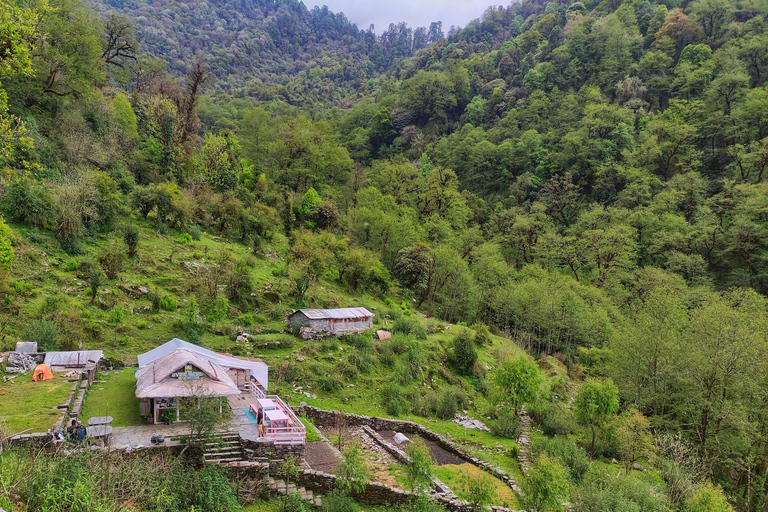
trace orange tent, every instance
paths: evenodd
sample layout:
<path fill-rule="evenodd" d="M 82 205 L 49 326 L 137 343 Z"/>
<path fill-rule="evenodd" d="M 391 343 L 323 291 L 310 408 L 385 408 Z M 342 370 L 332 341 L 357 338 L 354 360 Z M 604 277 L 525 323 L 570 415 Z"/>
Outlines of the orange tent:
<path fill-rule="evenodd" d="M 39 364 L 35 369 L 32 377 L 33 381 L 41 381 L 53 379 L 54 377 L 49 367 L 45 364 Z"/>

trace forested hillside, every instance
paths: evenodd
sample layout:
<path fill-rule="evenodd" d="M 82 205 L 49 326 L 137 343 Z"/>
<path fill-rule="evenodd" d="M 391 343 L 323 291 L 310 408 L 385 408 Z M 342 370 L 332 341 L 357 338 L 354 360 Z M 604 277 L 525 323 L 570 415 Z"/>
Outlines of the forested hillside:
<path fill-rule="evenodd" d="M 254 257 L 224 256 L 199 288 L 166 290 L 179 298 L 194 294 L 195 304 L 179 304 L 180 315 L 217 310 L 238 323 L 243 313 L 279 300 L 282 308 L 335 305 L 326 287 L 341 287 L 352 297 L 370 297 L 509 338 L 534 357 L 555 355 L 568 366 L 568 389 L 524 399 L 548 436 L 605 462 L 626 452 L 609 416 L 637 419 L 638 443 L 652 432 L 655 448 L 643 452 L 656 470 L 642 479 L 613 479 L 597 470 L 570 475 L 571 500 L 579 510 L 765 510 L 768 502 L 768 320 L 765 295 L 768 291 L 768 4 L 763 0 L 625 1 L 530 1 L 490 10 L 462 30 L 442 37 L 439 26 L 408 32 L 402 24 L 377 38 L 324 9 L 307 10 L 300 3 L 127 3 L 115 6 L 136 18 L 97 13 L 81 0 L 53 0 L 0 6 L 0 86 L 0 146 L 2 210 L 0 245 L 3 345 L 26 337 L 30 326 L 46 327 L 62 346 L 103 342 L 88 326 L 115 302 L 97 300 L 100 288 L 119 284 L 121 265 L 137 257 L 138 233 L 150 229 L 165 244 L 183 244 L 207 236 L 244 246 Z M 80 305 L 55 314 L 28 293 L 30 247 L 55 247 L 94 295 Z M 284 266 L 272 270 L 288 287 L 273 296 L 255 287 L 253 267 L 285 239 Z M 501 350 L 489 364 L 454 368 L 479 394 L 491 396 L 487 383 L 508 382 L 501 369 L 508 357 Z M 575 417 L 570 399 L 580 388 L 607 397 L 605 415 Z"/>
<path fill-rule="evenodd" d="M 388 28 L 380 27 L 378 37 L 371 27 L 361 31 L 341 13 L 335 14 L 326 7 L 309 10 L 299 0 L 247 0 L 200 2 L 170 1 L 148 2 L 113 0 L 92 2 L 98 11 L 110 16 L 128 15 L 135 25 L 140 47 L 148 56 L 161 58 L 168 63 L 168 69 L 174 76 L 183 76 L 197 61 L 202 61 L 216 79 L 210 86 L 265 101 L 277 99 L 299 106 L 317 102 L 323 105 L 336 104 L 347 95 L 365 90 L 369 79 L 375 78 L 394 61 L 410 56 L 417 50 L 443 37 L 441 23 L 435 22 L 429 27 L 409 28 L 405 23 L 393 24 Z"/>

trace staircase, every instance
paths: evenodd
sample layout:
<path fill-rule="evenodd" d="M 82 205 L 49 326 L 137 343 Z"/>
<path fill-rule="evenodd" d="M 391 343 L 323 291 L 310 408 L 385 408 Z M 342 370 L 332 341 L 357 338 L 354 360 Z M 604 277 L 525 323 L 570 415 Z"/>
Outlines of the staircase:
<path fill-rule="evenodd" d="M 322 505 L 322 499 L 320 495 L 316 495 L 311 491 L 303 487 L 298 488 L 292 483 L 287 484 L 282 480 L 276 480 L 270 477 L 268 477 L 265 482 L 269 489 L 278 494 L 283 495 L 298 493 L 302 500 L 318 507 Z"/>
<path fill-rule="evenodd" d="M 221 434 L 220 441 L 207 444 L 203 446 L 203 460 L 208 463 L 225 464 L 245 460 L 239 434 L 235 432 L 225 432 Z"/>

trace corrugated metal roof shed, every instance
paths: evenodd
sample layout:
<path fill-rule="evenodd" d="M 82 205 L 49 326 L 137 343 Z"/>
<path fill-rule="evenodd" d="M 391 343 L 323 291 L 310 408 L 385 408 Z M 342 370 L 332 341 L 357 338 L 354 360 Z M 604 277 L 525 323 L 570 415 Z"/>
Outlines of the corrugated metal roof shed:
<path fill-rule="evenodd" d="M 308 318 L 314 320 L 323 319 L 347 319 L 370 318 L 374 315 L 364 307 L 358 307 L 356 308 L 321 309 L 302 309 L 298 311 L 302 313 Z"/>
<path fill-rule="evenodd" d="M 241 392 L 227 374 L 224 368 L 199 354 L 184 348 L 179 348 L 170 353 L 164 355 L 137 371 L 135 375 L 137 383 L 136 398 L 160 398 L 194 396 L 200 394 L 218 396 L 227 396 L 239 394 Z M 203 372 L 209 378 L 189 381 L 171 377 L 173 373 L 181 370 L 187 365 L 191 365 Z"/>
<path fill-rule="evenodd" d="M 268 366 L 263 361 L 247 361 L 235 357 L 217 353 L 213 351 L 185 341 L 178 338 L 175 338 L 145 353 L 138 355 L 139 368 L 143 368 L 164 355 L 171 353 L 176 349 L 183 348 L 203 356 L 212 362 L 217 364 L 225 368 L 233 368 L 249 370 L 264 387 L 266 390 L 268 383 Z"/>
<path fill-rule="evenodd" d="M 54 369 L 54 367 L 71 368 L 79 368 L 91 363 L 98 363 L 103 357 L 103 351 L 99 350 L 84 350 L 82 351 L 73 351 L 51 352 L 47 352 L 45 358 L 45 364 Z"/>

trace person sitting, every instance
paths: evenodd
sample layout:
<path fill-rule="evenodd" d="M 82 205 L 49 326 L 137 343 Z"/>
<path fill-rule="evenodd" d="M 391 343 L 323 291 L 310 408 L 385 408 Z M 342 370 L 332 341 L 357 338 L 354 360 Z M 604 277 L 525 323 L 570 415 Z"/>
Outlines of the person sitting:
<path fill-rule="evenodd" d="M 84 441 L 87 432 L 85 426 L 83 426 L 82 422 L 78 421 L 76 431 L 77 441 L 82 443 Z"/>
<path fill-rule="evenodd" d="M 71 441 L 75 441 L 77 436 L 76 434 L 77 426 L 76 428 L 77 422 L 74 418 L 73 420 L 72 418 L 70 426 L 68 427 L 66 431 L 66 435 L 67 439 Z"/>

